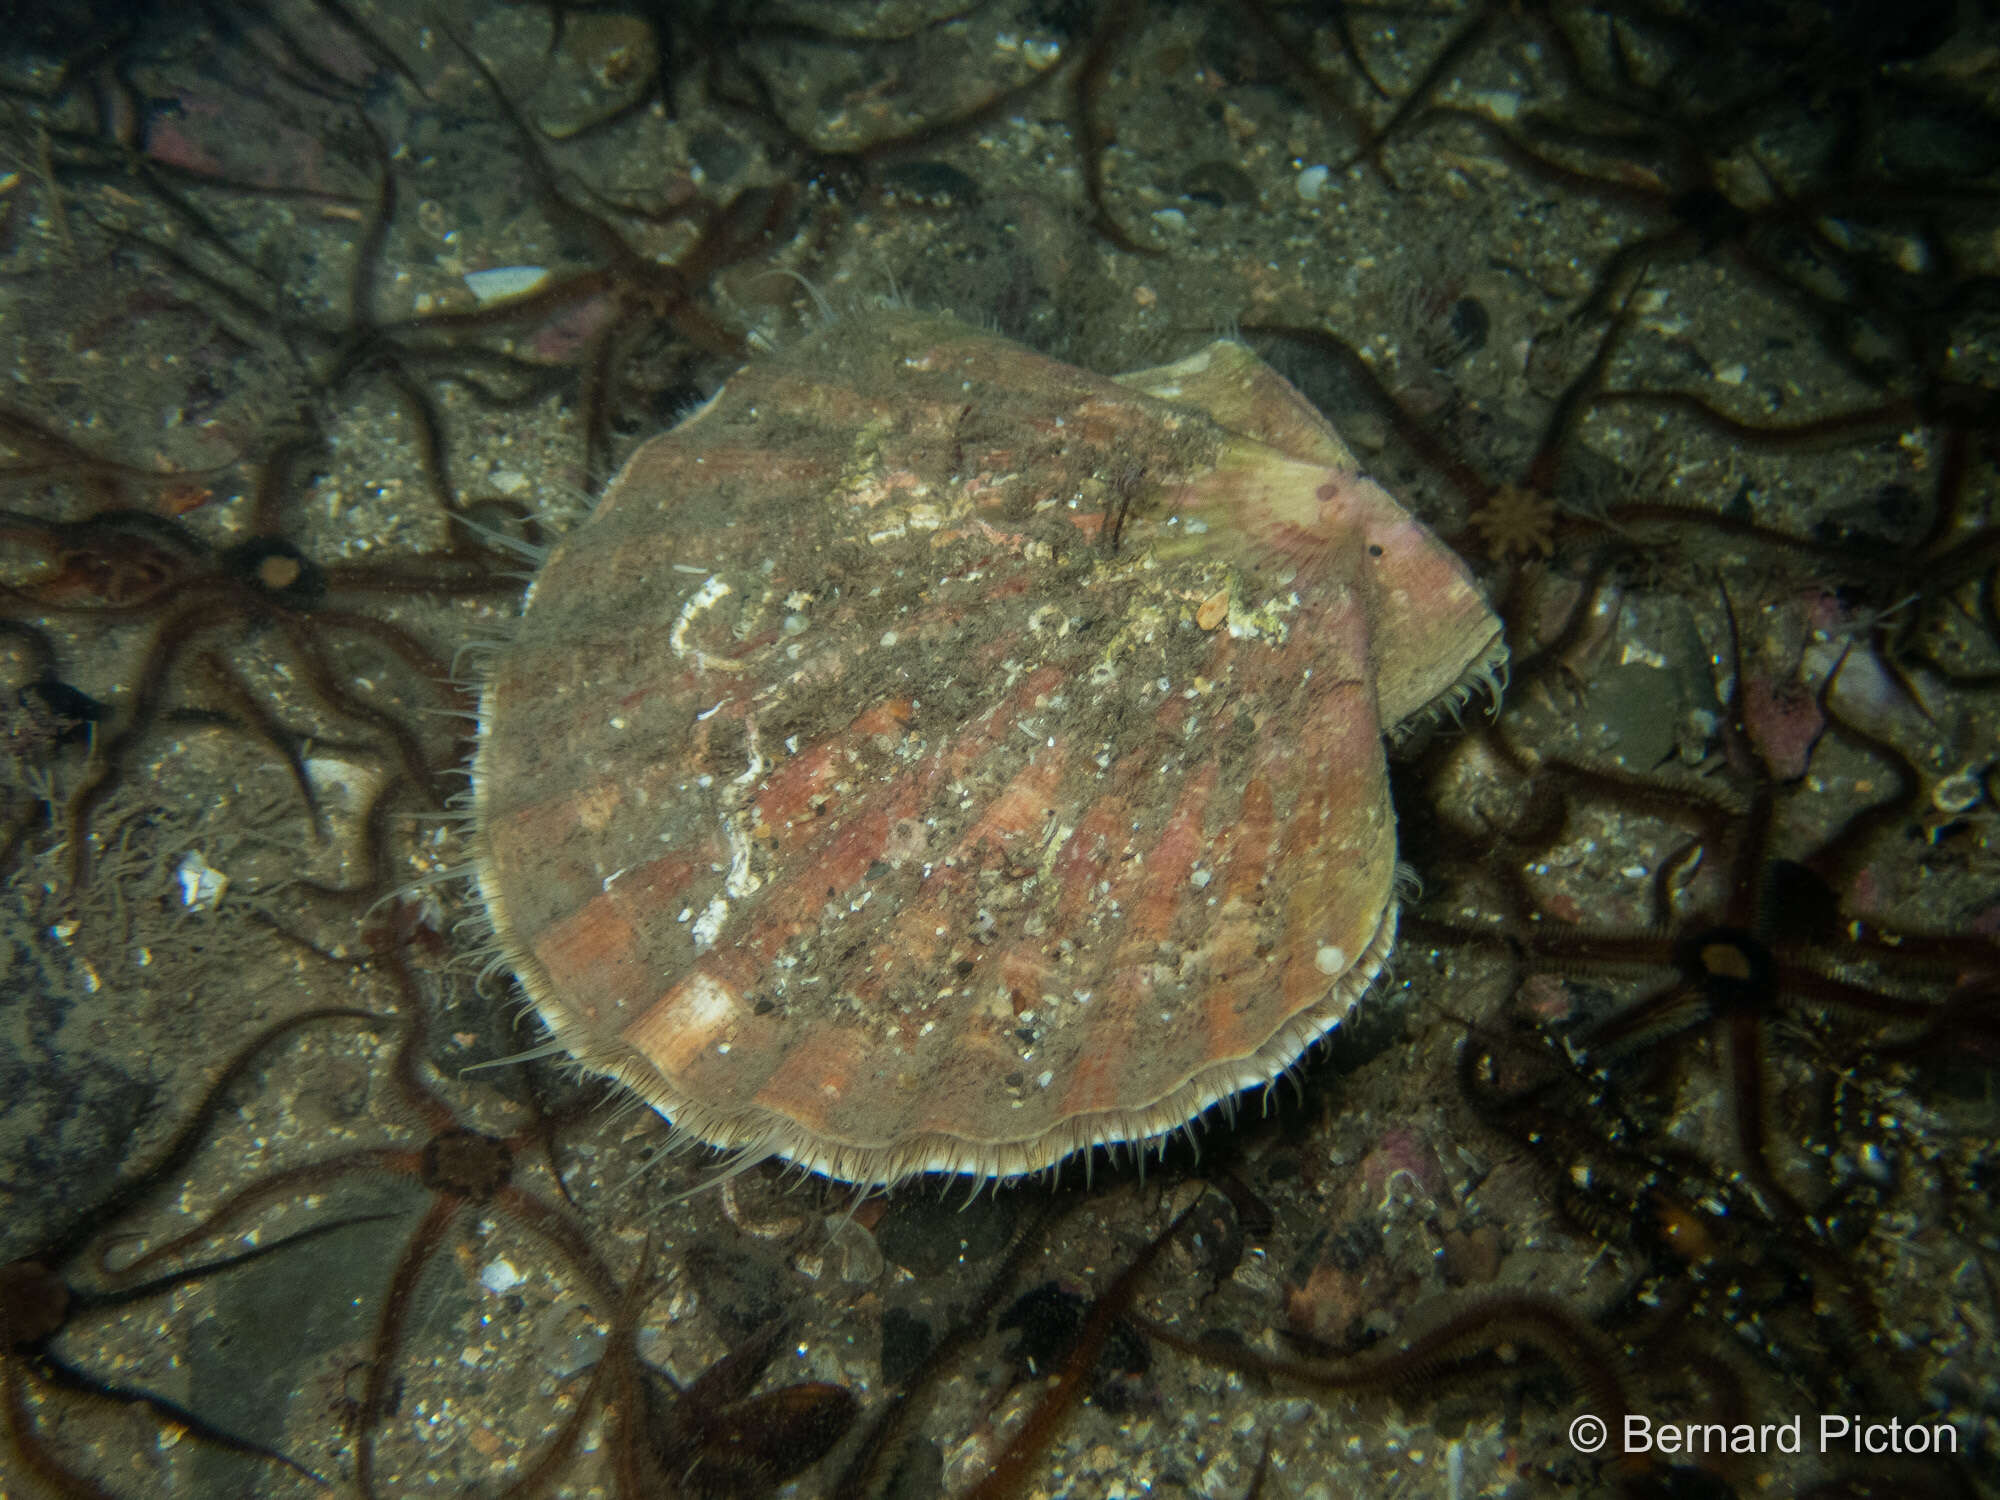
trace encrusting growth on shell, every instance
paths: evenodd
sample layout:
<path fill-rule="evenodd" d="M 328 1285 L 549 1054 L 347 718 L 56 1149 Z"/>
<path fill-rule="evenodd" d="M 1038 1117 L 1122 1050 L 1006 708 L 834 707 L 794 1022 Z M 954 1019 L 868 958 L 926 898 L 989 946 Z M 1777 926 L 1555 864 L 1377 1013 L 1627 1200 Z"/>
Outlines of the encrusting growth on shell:
<path fill-rule="evenodd" d="M 698 413 L 636 451 L 587 522 L 553 548 L 486 680 L 474 788 L 478 882 L 502 951 L 560 1042 L 706 1142 L 868 1184 L 934 1171 L 997 1178 L 1037 1172 L 1095 1144 L 1150 1141 L 1282 1071 L 1350 1012 L 1394 940 L 1397 866 L 1383 736 L 1498 672 L 1500 629 L 1459 562 L 1373 482 L 1306 401 L 1239 344 L 1218 343 L 1177 364 L 1113 379 L 1065 366 L 942 317 L 888 312 L 841 324 L 740 372 Z"/>

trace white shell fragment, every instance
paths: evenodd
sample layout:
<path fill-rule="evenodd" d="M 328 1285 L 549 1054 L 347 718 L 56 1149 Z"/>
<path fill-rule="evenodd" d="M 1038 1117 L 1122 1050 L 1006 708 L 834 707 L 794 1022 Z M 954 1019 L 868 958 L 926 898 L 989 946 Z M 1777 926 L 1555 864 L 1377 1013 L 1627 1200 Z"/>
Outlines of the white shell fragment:
<path fill-rule="evenodd" d="M 191 851 L 183 856 L 176 869 L 176 878 L 181 889 L 183 905 L 192 910 L 213 910 L 218 906 L 229 884 L 229 876 L 209 865 L 200 851 Z"/>
<path fill-rule="evenodd" d="M 527 265 L 513 265 L 463 273 L 463 280 L 480 306 L 484 307 L 526 295 L 540 288 L 551 276 L 546 267 Z"/>

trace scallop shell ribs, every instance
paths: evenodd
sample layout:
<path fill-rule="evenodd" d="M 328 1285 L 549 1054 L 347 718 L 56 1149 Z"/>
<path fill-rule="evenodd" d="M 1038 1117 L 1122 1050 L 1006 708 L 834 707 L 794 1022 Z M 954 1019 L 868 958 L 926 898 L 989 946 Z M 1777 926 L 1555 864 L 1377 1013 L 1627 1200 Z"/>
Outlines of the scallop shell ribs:
<path fill-rule="evenodd" d="M 869 1184 L 931 1171 L 1001 1178 L 1039 1171 L 1098 1143 L 1147 1142 L 1281 1073 L 1355 1006 L 1394 942 L 1396 851 L 1383 737 L 1499 668 L 1500 629 L 1459 561 L 1373 482 L 1306 401 L 1239 344 L 1218 343 L 1170 367 L 1104 378 L 938 317 L 893 312 L 842 323 L 738 373 L 707 406 L 636 452 L 586 523 L 554 547 L 485 686 L 474 785 L 478 880 L 501 950 L 561 1042 L 703 1141 Z"/>

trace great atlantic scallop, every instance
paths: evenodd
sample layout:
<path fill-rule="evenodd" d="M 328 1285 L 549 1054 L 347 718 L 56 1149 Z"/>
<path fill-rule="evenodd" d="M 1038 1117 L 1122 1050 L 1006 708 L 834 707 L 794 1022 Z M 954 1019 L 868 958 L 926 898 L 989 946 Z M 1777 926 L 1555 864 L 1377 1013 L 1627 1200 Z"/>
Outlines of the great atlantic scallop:
<path fill-rule="evenodd" d="M 930 1171 L 1004 1178 L 1037 1171 L 1098 1143 L 1147 1143 L 1280 1074 L 1348 1014 L 1382 966 L 1394 940 L 1398 864 L 1383 737 L 1492 676 L 1504 659 L 1497 623 L 1459 561 L 1373 481 L 1311 406 L 1240 343 L 1219 342 L 1166 367 L 1103 378 L 942 317 L 885 311 L 838 323 L 737 373 L 703 408 L 636 451 L 587 521 L 553 547 L 485 681 L 474 783 L 477 879 L 501 953 L 560 1043 L 706 1143 L 868 1184 Z"/>

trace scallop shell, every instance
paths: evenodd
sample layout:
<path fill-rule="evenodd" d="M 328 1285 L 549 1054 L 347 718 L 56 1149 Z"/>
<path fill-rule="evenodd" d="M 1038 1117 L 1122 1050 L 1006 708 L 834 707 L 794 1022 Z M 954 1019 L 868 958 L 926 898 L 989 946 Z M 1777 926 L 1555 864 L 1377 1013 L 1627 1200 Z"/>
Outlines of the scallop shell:
<path fill-rule="evenodd" d="M 699 412 L 636 451 L 588 521 L 552 549 L 485 687 L 474 786 L 478 882 L 502 953 L 560 1042 L 703 1141 L 867 1184 L 933 1171 L 1003 1178 L 1042 1170 L 1094 1144 L 1149 1141 L 1282 1072 L 1353 1009 L 1393 944 L 1397 861 L 1383 735 L 1499 668 L 1500 628 L 1458 560 L 1372 481 L 1304 399 L 1239 344 L 1218 343 L 1175 365 L 1107 379 L 939 317 L 890 312 L 840 324 L 740 372 Z"/>

